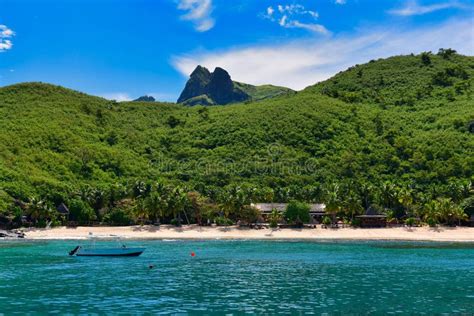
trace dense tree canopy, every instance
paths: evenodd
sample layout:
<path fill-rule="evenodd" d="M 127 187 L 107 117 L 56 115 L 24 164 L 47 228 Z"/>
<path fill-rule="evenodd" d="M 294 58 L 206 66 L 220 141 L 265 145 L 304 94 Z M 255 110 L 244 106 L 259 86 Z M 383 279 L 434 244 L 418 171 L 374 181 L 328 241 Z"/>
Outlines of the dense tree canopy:
<path fill-rule="evenodd" d="M 38 222 L 53 217 L 57 206 L 64 201 L 77 221 L 86 222 L 96 220 L 127 223 L 138 219 L 163 220 L 189 215 L 188 221 L 202 220 L 215 216 L 238 217 L 248 203 L 258 201 L 281 201 L 328 202 L 335 211 L 351 217 L 372 206 L 398 217 L 406 215 L 426 217 L 426 221 L 454 222 L 446 213 L 446 204 L 465 205 L 471 194 L 474 166 L 474 103 L 472 99 L 472 83 L 474 76 L 474 57 L 460 56 L 451 50 L 440 50 L 439 54 L 425 53 L 415 56 L 398 56 L 353 67 L 328 80 L 296 94 L 243 104 L 209 107 L 187 107 L 170 103 L 114 102 L 43 83 L 27 83 L 0 88 L 0 212 L 10 219 L 28 216 Z"/>

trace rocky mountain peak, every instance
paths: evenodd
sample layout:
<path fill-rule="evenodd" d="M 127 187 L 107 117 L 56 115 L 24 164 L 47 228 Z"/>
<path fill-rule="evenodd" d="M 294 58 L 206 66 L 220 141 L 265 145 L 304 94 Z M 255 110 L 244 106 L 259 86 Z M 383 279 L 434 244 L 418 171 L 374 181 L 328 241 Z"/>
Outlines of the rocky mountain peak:
<path fill-rule="evenodd" d="M 177 101 L 178 103 L 182 103 L 190 99 L 201 95 L 205 95 L 207 91 L 207 85 L 209 84 L 212 75 L 207 68 L 198 65 L 195 70 L 191 73 L 190 78 L 187 82 L 185 87 Z"/>
<path fill-rule="evenodd" d="M 189 79 L 185 87 L 178 100 L 178 103 L 186 103 L 190 105 L 195 105 L 200 104 L 204 105 L 217 104 L 222 105 L 231 103 L 244 101 L 250 98 L 246 93 L 234 87 L 234 84 L 228 72 L 222 68 L 216 67 L 212 73 L 206 68 L 199 65 L 191 74 Z"/>
<path fill-rule="evenodd" d="M 259 100 L 269 97 L 292 93 L 293 91 L 284 87 L 266 86 L 258 87 L 233 81 L 229 73 L 224 68 L 216 67 L 212 73 L 205 67 L 198 65 L 191 74 L 177 102 L 187 105 L 222 105 L 250 100 Z"/>
<path fill-rule="evenodd" d="M 152 96 L 144 95 L 146 96 L 142 96 L 134 100 L 134 102 L 154 102 L 156 101 L 154 97 Z"/>

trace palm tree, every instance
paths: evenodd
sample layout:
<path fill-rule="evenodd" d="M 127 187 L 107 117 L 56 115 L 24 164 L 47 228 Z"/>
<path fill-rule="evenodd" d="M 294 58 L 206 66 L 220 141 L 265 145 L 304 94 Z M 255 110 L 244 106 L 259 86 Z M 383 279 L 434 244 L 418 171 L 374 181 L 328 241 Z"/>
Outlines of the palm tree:
<path fill-rule="evenodd" d="M 146 208 L 145 199 L 140 197 L 135 199 L 136 202 L 134 210 L 134 215 L 136 219 L 143 221 L 149 219 L 149 213 L 147 209 Z"/>
<path fill-rule="evenodd" d="M 349 192 L 346 196 L 345 201 L 344 199 L 343 205 L 346 211 L 348 216 L 353 220 L 355 216 L 356 215 L 360 213 L 363 209 L 360 198 L 355 194 L 353 192 Z"/>
<path fill-rule="evenodd" d="M 165 196 L 162 195 L 157 192 L 150 193 L 150 195 L 143 199 L 143 207 L 145 211 L 147 217 L 151 219 L 155 224 L 163 215 L 168 206 L 168 202 Z"/>
<path fill-rule="evenodd" d="M 440 207 L 439 202 L 435 200 L 430 201 L 424 205 L 423 212 L 423 219 L 425 223 L 432 227 L 436 225 L 439 221 L 440 215 Z"/>
<path fill-rule="evenodd" d="M 358 191 L 360 195 L 363 206 L 366 210 L 369 208 L 371 203 L 370 198 L 373 191 L 373 187 L 371 184 L 367 183 L 361 183 L 358 187 Z"/>
<path fill-rule="evenodd" d="M 83 201 L 88 202 L 90 205 L 91 203 L 92 189 L 91 187 L 87 185 L 80 188 L 75 194 L 77 196 Z"/>
<path fill-rule="evenodd" d="M 46 220 L 51 214 L 51 210 L 48 206 L 44 200 L 33 197 L 27 205 L 27 213 L 30 218 L 33 222 L 35 224 L 42 220 Z"/>
<path fill-rule="evenodd" d="M 404 208 L 407 216 L 412 217 L 413 217 L 412 209 L 413 203 L 413 191 L 409 188 L 401 188 L 397 194 L 398 200 L 399 202 Z"/>
<path fill-rule="evenodd" d="M 466 198 L 470 196 L 470 195 L 474 193 L 474 188 L 471 181 L 466 181 L 461 184 L 461 190 L 462 198 Z"/>
<path fill-rule="evenodd" d="M 451 181 L 448 185 L 447 190 L 449 193 L 449 195 L 448 195 L 454 202 L 458 202 L 462 200 L 465 189 L 463 183 L 459 181 Z"/>
<path fill-rule="evenodd" d="M 440 211 L 440 216 L 448 225 L 452 225 L 456 220 L 459 226 L 461 221 L 467 219 L 467 214 L 465 213 L 463 208 L 459 205 L 455 203 L 449 198 L 439 198 L 438 200 Z"/>
<path fill-rule="evenodd" d="M 186 207 L 188 203 L 188 198 L 187 193 L 183 188 L 177 187 L 171 191 L 169 196 L 168 197 L 168 209 L 173 217 L 174 220 L 175 218 L 178 222 L 178 225 L 181 225 L 181 218 L 180 216 L 182 212 L 184 212 Z"/>
<path fill-rule="evenodd" d="M 108 202 L 108 206 L 111 208 L 115 207 L 117 203 L 118 202 L 123 199 L 127 197 L 129 193 L 127 187 L 119 183 L 115 183 L 109 187 L 108 196 L 109 201 Z"/>
<path fill-rule="evenodd" d="M 222 192 L 220 195 L 220 203 L 221 207 L 224 212 L 224 216 L 227 218 L 229 218 L 230 214 L 232 213 L 234 209 L 234 205 L 233 196 L 231 196 L 231 194 L 227 192 Z"/>
<path fill-rule="evenodd" d="M 221 206 L 224 212 L 225 217 L 228 218 L 233 214 L 238 214 L 242 211 L 243 207 L 250 204 L 252 199 L 250 195 L 244 189 L 239 186 L 231 186 L 221 194 Z"/>
<path fill-rule="evenodd" d="M 188 208 L 191 212 L 192 216 L 195 218 L 198 225 L 202 225 L 202 220 L 203 210 L 207 201 L 207 199 L 198 192 L 194 191 L 192 191 L 187 193 L 187 195 L 189 203 Z"/>
<path fill-rule="evenodd" d="M 277 209 L 273 209 L 269 217 L 270 227 L 275 228 L 277 227 L 279 222 L 280 222 L 282 218 L 282 214 Z"/>
<path fill-rule="evenodd" d="M 392 209 L 394 205 L 394 203 L 396 199 L 396 187 L 393 183 L 386 181 L 380 187 L 380 201 L 381 203 L 385 208 Z"/>
<path fill-rule="evenodd" d="M 260 191 L 260 195 L 262 199 L 262 202 L 273 202 L 275 196 L 275 192 L 274 191 L 272 188 L 266 188 Z"/>
<path fill-rule="evenodd" d="M 342 203 L 339 194 L 339 186 L 337 183 L 333 183 L 330 187 L 325 190 L 325 196 L 324 201 L 326 205 L 326 212 L 328 212 L 331 216 L 334 222 L 336 218 L 337 213 L 340 211 Z"/>
<path fill-rule="evenodd" d="M 439 196 L 443 194 L 443 193 L 440 186 L 435 184 L 430 184 L 426 191 L 425 192 L 432 198 L 430 199 L 435 199 Z"/>
<path fill-rule="evenodd" d="M 277 202 L 288 202 L 288 201 L 290 198 L 290 191 L 288 188 L 284 187 L 280 187 L 276 189 L 276 194 L 275 194 Z"/>
<path fill-rule="evenodd" d="M 143 182 L 145 181 L 137 180 L 132 186 L 130 191 L 133 198 L 137 198 L 141 197 L 146 196 L 150 193 L 152 188 L 150 184 Z"/>
<path fill-rule="evenodd" d="M 105 206 L 107 197 L 105 191 L 100 188 L 95 188 L 90 191 L 90 195 L 88 200 L 89 200 L 91 205 L 95 211 L 98 218 L 100 218 L 100 216 L 99 211 Z"/>
<path fill-rule="evenodd" d="M 154 188 L 155 191 L 161 194 L 164 194 L 169 192 L 173 189 L 168 186 L 166 186 L 163 182 L 159 181 L 155 183 Z"/>
<path fill-rule="evenodd" d="M 456 204 L 454 205 L 453 206 L 453 213 L 455 220 L 457 220 L 458 227 L 459 225 L 460 227 L 462 219 L 463 220 L 468 220 L 468 216 L 460 205 Z"/>

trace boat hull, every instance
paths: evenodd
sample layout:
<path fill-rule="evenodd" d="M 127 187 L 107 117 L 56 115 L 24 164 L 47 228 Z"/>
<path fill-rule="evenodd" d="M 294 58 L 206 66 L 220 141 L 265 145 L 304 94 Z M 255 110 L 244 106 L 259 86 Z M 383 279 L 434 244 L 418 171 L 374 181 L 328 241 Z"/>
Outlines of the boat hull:
<path fill-rule="evenodd" d="M 85 249 L 81 248 L 75 255 L 77 256 L 90 257 L 133 257 L 140 256 L 144 252 L 145 248 L 107 248 L 99 249 L 101 248 L 93 249 Z"/>

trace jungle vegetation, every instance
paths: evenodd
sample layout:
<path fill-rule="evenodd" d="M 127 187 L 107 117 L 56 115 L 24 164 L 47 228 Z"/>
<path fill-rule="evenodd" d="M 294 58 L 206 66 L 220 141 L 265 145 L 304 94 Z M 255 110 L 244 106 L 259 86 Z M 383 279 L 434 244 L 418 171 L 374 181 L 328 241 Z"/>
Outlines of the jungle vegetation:
<path fill-rule="evenodd" d="M 355 66 L 296 94 L 225 106 L 189 107 L 171 103 L 110 101 L 61 87 L 42 83 L 24 83 L 0 88 L 0 221 L 20 226 L 25 219 L 32 225 L 42 226 L 62 220 L 56 209 L 62 202 L 70 209 L 70 220 L 85 224 L 95 221 L 113 224 L 151 222 L 199 222 L 215 221 L 225 224 L 238 220 L 254 221 L 258 214 L 247 206 L 252 202 L 324 202 L 329 212 L 349 219 L 371 208 L 392 218 L 419 218 L 429 224 L 456 224 L 474 213 L 474 194 L 471 184 L 474 178 L 474 102 L 472 98 L 474 71 L 474 57 L 460 55 L 450 49 L 442 49 L 436 53 L 390 57 Z"/>

